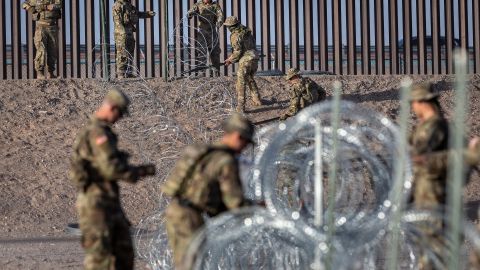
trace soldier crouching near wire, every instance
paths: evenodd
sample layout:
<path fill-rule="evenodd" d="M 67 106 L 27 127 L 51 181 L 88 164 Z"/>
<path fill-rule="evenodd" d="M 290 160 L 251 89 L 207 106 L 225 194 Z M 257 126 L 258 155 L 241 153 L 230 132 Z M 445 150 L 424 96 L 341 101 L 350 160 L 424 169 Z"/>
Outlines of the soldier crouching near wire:
<path fill-rule="evenodd" d="M 162 187 L 162 191 L 167 195 L 174 198 L 166 210 L 166 226 L 169 244 L 173 251 L 174 257 L 175 269 L 184 269 L 183 258 L 194 235 L 204 224 L 202 213 L 213 217 L 228 210 L 251 204 L 243 195 L 243 191 L 239 176 L 239 169 L 238 162 L 235 156 L 241 152 L 252 140 L 254 129 L 252 123 L 240 114 L 233 114 L 224 124 L 224 135 L 220 141 L 211 145 L 192 145 L 186 148 L 181 159 L 180 159 Z"/>
<path fill-rule="evenodd" d="M 295 68 L 290 68 L 287 72 L 285 79 L 290 85 L 290 105 L 288 109 L 285 114 L 280 117 L 280 120 L 284 120 L 295 115 L 302 109 L 315 103 L 324 100 L 326 97 L 326 91 L 315 82 L 309 78 L 304 78 L 299 74 L 299 70 Z"/>
<path fill-rule="evenodd" d="M 36 28 L 34 38 L 34 42 L 36 50 L 36 55 L 34 61 L 38 79 L 53 78 L 57 78 L 54 74 L 56 64 L 58 56 L 58 27 L 57 22 L 62 16 L 62 0 L 27 0 L 22 4 L 22 8 L 31 13 L 34 21 L 36 21 Z"/>
<path fill-rule="evenodd" d="M 134 255 L 132 241 L 130 235 L 130 224 L 123 212 L 120 202 L 118 181 L 137 182 L 140 178 L 155 174 L 155 165 L 131 166 L 128 161 L 128 154 L 119 150 L 117 146 L 117 137 L 110 127 L 128 113 L 129 100 L 125 94 L 117 89 L 113 89 L 108 92 L 104 101 L 86 126 L 79 134 L 74 143 L 74 151 L 71 164 L 70 178 L 77 185 L 78 193 L 76 206 L 78 212 L 80 229 L 82 233 L 81 244 L 85 251 L 84 269 L 119 269 L 132 270 L 134 265 Z"/>
<path fill-rule="evenodd" d="M 116 52 L 116 64 L 117 76 L 119 79 L 127 77 L 134 77 L 132 70 L 132 65 L 135 47 L 135 39 L 133 33 L 136 32 L 136 25 L 140 18 L 149 18 L 154 17 L 156 13 L 152 11 L 141 12 L 127 0 L 116 0 L 113 6 L 114 33 Z"/>

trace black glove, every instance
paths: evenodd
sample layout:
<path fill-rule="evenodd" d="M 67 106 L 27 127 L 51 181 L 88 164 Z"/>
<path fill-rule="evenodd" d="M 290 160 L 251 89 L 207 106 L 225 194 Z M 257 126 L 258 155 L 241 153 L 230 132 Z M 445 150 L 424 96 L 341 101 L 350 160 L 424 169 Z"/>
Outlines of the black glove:
<path fill-rule="evenodd" d="M 148 165 L 142 165 L 138 167 L 138 172 L 140 176 L 151 176 L 155 175 L 156 170 L 155 165 L 151 164 L 146 164 Z"/>

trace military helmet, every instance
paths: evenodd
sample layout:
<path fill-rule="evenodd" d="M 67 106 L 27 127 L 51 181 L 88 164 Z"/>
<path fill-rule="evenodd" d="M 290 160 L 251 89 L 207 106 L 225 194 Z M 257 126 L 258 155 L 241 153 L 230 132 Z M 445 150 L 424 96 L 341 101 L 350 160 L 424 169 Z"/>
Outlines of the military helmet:
<path fill-rule="evenodd" d="M 417 84 L 413 86 L 410 95 L 410 101 L 428 101 L 434 99 L 438 97 L 438 94 L 433 92 L 432 84 L 428 83 L 420 83 L 422 84 Z"/>
<path fill-rule="evenodd" d="M 285 78 L 287 81 L 293 78 L 294 76 L 299 75 L 299 69 L 295 68 L 290 68 L 287 72 Z"/>
<path fill-rule="evenodd" d="M 116 87 L 111 87 L 113 88 L 110 88 L 105 98 L 105 100 L 114 105 L 119 109 L 121 113 L 125 115 L 129 115 L 128 108 L 130 101 L 128 97 L 125 93 L 123 93 L 120 89 Z"/>
<path fill-rule="evenodd" d="M 240 136 L 251 143 L 253 139 L 254 130 L 254 127 L 252 123 L 246 117 L 239 113 L 234 113 L 223 123 L 223 127 L 224 131 L 228 133 L 233 132 L 239 132 Z"/>
<path fill-rule="evenodd" d="M 234 26 L 240 23 L 239 22 L 239 21 L 237 17 L 235 16 L 231 16 L 229 17 L 225 20 L 224 25 L 228 27 L 230 26 Z"/>

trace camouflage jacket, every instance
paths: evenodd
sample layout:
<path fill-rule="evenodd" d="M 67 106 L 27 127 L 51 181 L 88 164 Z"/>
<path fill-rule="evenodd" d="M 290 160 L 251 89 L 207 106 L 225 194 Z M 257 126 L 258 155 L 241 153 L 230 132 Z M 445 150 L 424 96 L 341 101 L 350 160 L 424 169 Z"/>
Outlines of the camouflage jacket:
<path fill-rule="evenodd" d="M 119 189 L 117 181 L 122 180 L 130 182 L 134 182 L 138 180 L 140 176 L 140 167 L 136 167 L 128 165 L 128 154 L 120 151 L 117 147 L 117 137 L 112 130 L 109 124 L 93 116 L 76 138 L 74 144 L 73 155 L 71 161 L 70 178 L 76 184 L 80 192 L 84 193 L 91 197 L 98 197 L 102 199 L 118 202 L 119 196 Z"/>
<path fill-rule="evenodd" d="M 429 170 L 440 170 L 449 166 L 449 160 L 454 154 L 454 150 L 444 151 L 436 152 L 425 157 L 426 161 L 426 166 L 428 166 Z M 477 166 L 480 162 L 480 145 L 473 149 L 464 149 L 461 154 L 463 155 L 464 162 L 468 169 L 471 167 Z"/>
<path fill-rule="evenodd" d="M 50 23 L 55 22 L 62 17 L 62 0 L 28 0 L 23 3 L 23 8 L 32 13 L 33 20 Z M 53 10 L 48 10 L 47 8 L 49 5 L 53 5 Z"/>
<path fill-rule="evenodd" d="M 290 105 L 286 113 L 282 118 L 285 119 L 298 113 L 298 111 L 312 104 L 324 100 L 326 97 L 326 91 L 315 82 L 309 78 L 304 78 L 302 77 L 299 81 L 290 87 Z"/>
<path fill-rule="evenodd" d="M 147 18 L 148 16 L 147 12 L 139 12 L 137 8 L 130 3 L 130 1 L 121 0 L 117 0 L 113 6 L 113 12 L 114 30 L 116 34 L 125 34 L 132 33 L 136 31 L 136 25 L 139 21 L 139 18 Z"/>
<path fill-rule="evenodd" d="M 446 203 L 446 166 L 442 166 L 435 168 L 428 168 L 430 166 L 414 164 L 413 170 L 414 172 L 413 198 L 414 204 L 417 208 L 433 208 Z M 411 147 L 411 153 L 413 156 L 434 154 L 448 149 L 448 124 L 445 119 L 435 116 L 419 124 L 413 131 L 410 136 L 409 140 Z"/>
<path fill-rule="evenodd" d="M 245 26 L 239 25 L 240 26 L 233 27 L 231 31 L 231 37 L 230 35 L 231 44 L 233 51 L 232 55 L 228 58 L 234 63 L 240 61 L 241 58 L 243 62 L 244 61 L 249 61 L 255 59 L 259 59 L 256 50 L 256 46 L 255 39 L 252 33 L 252 31 Z"/>
<path fill-rule="evenodd" d="M 210 146 L 204 145 L 194 145 L 187 147 L 181 159 L 180 159 L 162 187 L 162 191 L 169 196 L 175 197 L 180 200 L 185 200 L 192 204 L 195 208 L 204 211 L 212 216 L 220 213 L 224 211 L 242 206 L 245 202 L 242 186 L 239 178 L 238 163 L 233 152 L 227 147 L 218 143 Z"/>
<path fill-rule="evenodd" d="M 205 4 L 203 1 L 199 1 L 193 5 L 188 11 L 188 16 L 190 17 L 194 15 L 198 15 L 198 21 L 199 19 L 198 27 L 203 30 L 209 32 L 213 32 L 217 25 L 223 24 L 223 12 L 219 4 L 215 2 L 209 4 Z"/>

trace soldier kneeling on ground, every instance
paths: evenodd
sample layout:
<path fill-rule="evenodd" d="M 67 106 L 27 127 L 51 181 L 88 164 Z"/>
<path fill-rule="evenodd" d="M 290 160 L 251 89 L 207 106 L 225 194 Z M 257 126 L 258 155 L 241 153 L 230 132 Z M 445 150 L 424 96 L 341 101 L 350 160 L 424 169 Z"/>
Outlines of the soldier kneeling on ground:
<path fill-rule="evenodd" d="M 297 114 L 300 110 L 317 102 L 320 102 L 326 98 L 326 91 L 315 82 L 309 78 L 304 78 L 299 74 L 299 70 L 295 68 L 292 68 L 287 71 L 286 77 L 286 81 L 290 84 L 290 105 L 286 113 L 280 117 L 280 120 L 284 120 Z"/>

